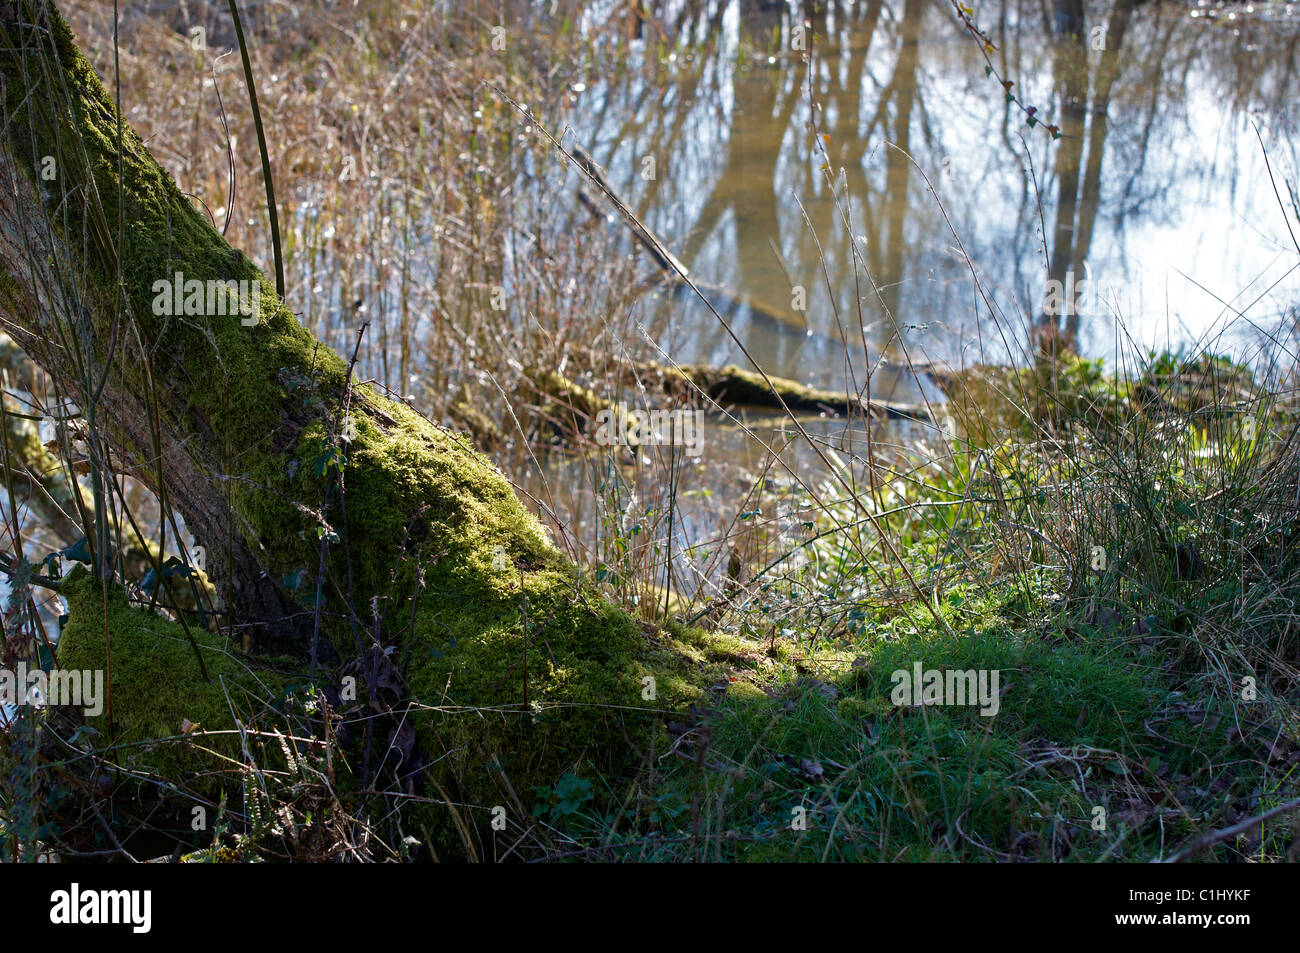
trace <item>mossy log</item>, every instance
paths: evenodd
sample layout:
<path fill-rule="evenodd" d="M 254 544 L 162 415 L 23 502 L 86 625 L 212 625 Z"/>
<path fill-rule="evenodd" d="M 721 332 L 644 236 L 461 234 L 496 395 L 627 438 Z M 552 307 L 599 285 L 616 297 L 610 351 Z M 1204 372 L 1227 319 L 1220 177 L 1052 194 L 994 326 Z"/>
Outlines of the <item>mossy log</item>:
<path fill-rule="evenodd" d="M 640 361 L 626 362 L 614 369 L 603 392 L 582 384 L 555 369 L 526 369 L 515 393 L 515 419 L 533 439 L 571 445 L 590 432 L 600 410 L 619 413 L 636 403 L 633 393 L 661 394 L 671 402 L 689 402 L 702 394 L 701 404 L 707 410 L 710 401 L 725 409 L 742 408 L 835 416 L 866 416 L 874 420 L 897 419 L 933 422 L 932 410 L 924 404 L 906 404 L 813 387 L 785 378 L 763 375 L 732 365 L 722 367 L 701 364 L 671 365 Z M 458 400 L 448 409 L 452 424 L 465 430 L 478 448 L 489 450 L 502 446 L 508 437 L 500 424 L 469 400 Z"/>
<path fill-rule="evenodd" d="M 245 255 L 230 247 L 189 201 L 124 121 L 51 2 L 0 2 L 0 63 L 5 133 L 0 139 L 0 308 L 15 339 L 107 433 L 124 468 L 175 504 L 208 554 L 207 566 L 233 622 L 260 629 L 262 645 L 303 657 L 319 623 L 342 657 L 370 656 L 370 645 L 394 648 L 405 693 L 419 705 L 423 764 L 436 764 L 445 791 L 478 809 L 502 802 L 501 778 L 525 794 L 589 759 L 603 770 L 634 758 L 657 708 L 693 699 L 699 666 L 597 597 L 493 465 L 458 436 L 352 379 L 346 361 L 313 338 Z M 155 284 L 181 273 L 187 281 L 257 282 L 258 308 L 253 315 L 157 314 Z M 89 598 L 77 600 L 60 649 L 90 668 L 102 663 L 105 641 L 123 653 L 139 653 L 147 638 L 105 639 L 126 628 L 122 615 Z M 178 678 L 195 693 L 208 691 L 177 657 L 162 679 Z M 112 686 L 151 659 L 114 656 Z M 645 677 L 658 680 L 647 701 Z"/>
<path fill-rule="evenodd" d="M 789 379 L 748 371 L 732 364 L 722 367 L 702 364 L 669 365 L 638 360 L 621 364 L 612 377 L 620 392 L 600 394 L 554 370 L 536 370 L 525 374 L 531 398 L 556 418 L 581 430 L 603 409 L 616 407 L 619 401 L 631 402 L 629 394 L 633 389 L 659 393 L 675 401 L 689 400 L 696 393 L 724 408 L 743 407 L 843 416 L 865 415 L 874 419 L 932 420 L 929 408 L 923 405 L 909 405 L 808 386 Z"/>
<path fill-rule="evenodd" d="M 689 387 L 697 388 L 720 405 L 739 405 L 780 409 L 783 405 L 793 412 L 825 413 L 833 415 L 866 415 L 876 419 L 909 419 L 928 422 L 932 416 L 926 406 L 896 403 L 844 392 L 812 387 L 791 380 L 770 375 L 766 379 L 760 374 L 732 365 L 721 367 L 700 364 L 667 366 L 650 363 L 636 366 L 637 375 L 651 379 L 658 377 L 670 391 L 684 391 Z"/>

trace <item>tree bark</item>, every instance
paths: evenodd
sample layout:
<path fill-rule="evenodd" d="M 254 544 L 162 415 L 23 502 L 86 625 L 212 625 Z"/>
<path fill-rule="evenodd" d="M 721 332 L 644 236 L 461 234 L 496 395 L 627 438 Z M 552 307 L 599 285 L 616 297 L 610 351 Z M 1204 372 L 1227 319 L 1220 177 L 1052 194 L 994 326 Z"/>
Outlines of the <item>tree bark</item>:
<path fill-rule="evenodd" d="M 245 256 L 230 247 L 189 202 L 124 121 L 50 0 L 0 2 L 0 90 L 5 128 L 0 141 L 0 315 L 14 340 L 50 373 L 64 396 L 76 402 L 94 426 L 109 435 L 117 465 L 175 505 L 206 554 L 207 567 L 236 622 L 263 623 L 276 635 L 306 638 L 314 623 L 301 580 L 314 584 L 324 548 L 323 597 L 344 613 L 394 588 L 399 552 L 435 544 L 448 560 L 467 560 L 487 546 L 535 566 L 563 567 L 536 520 L 523 508 L 502 476 L 460 439 L 367 387 L 351 387 L 346 362 L 313 339 Z M 257 314 L 162 314 L 156 283 L 177 281 L 258 282 L 261 303 Z"/>

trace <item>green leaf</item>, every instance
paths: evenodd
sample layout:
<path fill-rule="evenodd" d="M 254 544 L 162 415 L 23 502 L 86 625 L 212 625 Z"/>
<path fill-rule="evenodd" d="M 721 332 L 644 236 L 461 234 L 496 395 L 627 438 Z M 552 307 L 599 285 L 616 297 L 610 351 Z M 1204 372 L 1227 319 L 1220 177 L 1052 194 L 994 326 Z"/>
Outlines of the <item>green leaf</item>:
<path fill-rule="evenodd" d="M 89 725 L 83 724 L 77 728 L 71 736 L 67 740 L 65 744 L 76 747 L 80 747 L 76 743 L 82 738 L 87 738 L 101 734 L 96 729 Z"/>
<path fill-rule="evenodd" d="M 84 535 L 83 537 L 58 552 L 60 556 L 88 565 L 92 563 L 92 558 L 87 539 Z"/>
<path fill-rule="evenodd" d="M 36 642 L 36 661 L 39 668 L 46 673 L 51 672 L 55 667 L 55 659 L 50 649 L 48 642 L 43 639 Z"/>
<path fill-rule="evenodd" d="M 162 580 L 178 576 L 182 578 L 199 578 L 198 571 L 177 557 L 171 556 L 163 563 L 161 576 Z M 159 578 L 155 569 L 151 568 L 142 579 L 139 585 L 142 590 L 151 591 L 157 586 Z"/>

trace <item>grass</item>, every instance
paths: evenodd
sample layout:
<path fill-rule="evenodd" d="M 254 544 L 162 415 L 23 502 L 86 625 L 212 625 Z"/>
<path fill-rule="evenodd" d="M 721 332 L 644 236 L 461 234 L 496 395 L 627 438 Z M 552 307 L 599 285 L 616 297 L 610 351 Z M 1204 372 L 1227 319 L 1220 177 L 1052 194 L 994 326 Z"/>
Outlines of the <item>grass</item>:
<path fill-rule="evenodd" d="M 713 707 L 670 729 L 672 745 L 637 786 L 635 809 L 620 803 L 566 817 L 563 829 L 584 858 L 653 860 L 1147 860 L 1173 854 L 1178 846 L 1281 806 L 1297 807 L 1297 654 L 1292 618 L 1300 578 L 1290 542 L 1296 520 L 1295 412 L 1289 389 L 1262 390 L 1248 371 L 1220 358 L 1157 355 L 1129 381 L 1086 369 L 1095 399 L 1019 421 L 1039 433 L 990 446 L 954 441 L 952 453 L 888 480 L 884 526 L 932 603 L 857 582 L 865 567 L 839 534 L 808 533 L 819 558 L 756 586 L 720 618 L 759 648 L 773 629 L 805 648 L 785 656 L 761 682 L 765 697 L 722 695 Z M 995 717 L 960 707 L 900 706 L 891 702 L 891 674 L 923 669 L 999 671 L 1003 695 Z M 1294 860 L 1293 820 L 1283 815 L 1207 846 L 1217 859 Z M 978 416 L 964 432 L 984 433 L 991 417 L 1017 411 L 988 397 L 964 407 Z M 1031 371 L 994 370 L 987 376 L 1019 379 L 1032 396 L 1045 396 Z M 1224 378 L 1238 383 L 1243 405 L 1224 399 Z M 878 551 L 875 569 L 886 580 L 892 567 Z M 1195 388 L 1200 374 L 1221 380 Z"/>
<path fill-rule="evenodd" d="M 609 854 L 660 859 L 896 860 L 1043 860 L 1149 859 L 1162 851 L 1161 837 L 1177 841 L 1232 804 L 1245 807 L 1266 771 L 1242 771 L 1250 750 L 1206 743 L 1188 714 L 1232 710 L 1222 697 L 1190 698 L 1173 690 L 1155 660 L 1143 657 L 1127 640 L 1070 636 L 1058 613 L 999 605 L 988 595 L 968 613 L 969 635 L 940 636 L 927 620 L 905 613 L 851 642 L 856 661 L 799 677 L 792 672 L 770 684 L 774 703 L 722 702 L 698 726 L 682 734 L 688 757 L 673 760 L 644 792 L 648 800 L 690 804 L 691 838 L 669 852 L 654 839 L 630 834 L 608 846 Z M 926 668 L 999 670 L 1007 693 L 996 718 L 961 709 L 895 706 L 889 702 L 890 672 L 910 669 L 919 659 Z M 806 830 L 792 824 L 797 808 L 807 810 Z M 1099 807 L 1106 826 L 1092 827 Z M 1168 738 L 1151 736 L 1153 722 Z"/>

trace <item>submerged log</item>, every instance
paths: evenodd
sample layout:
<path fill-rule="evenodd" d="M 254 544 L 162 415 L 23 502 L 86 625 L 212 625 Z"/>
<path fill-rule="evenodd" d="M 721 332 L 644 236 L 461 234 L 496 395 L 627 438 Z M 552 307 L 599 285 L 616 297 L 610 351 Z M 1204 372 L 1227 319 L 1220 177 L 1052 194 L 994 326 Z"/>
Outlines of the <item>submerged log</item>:
<path fill-rule="evenodd" d="M 648 361 L 623 362 L 611 371 L 603 390 L 581 384 L 557 370 L 527 369 L 515 394 L 513 420 L 518 420 L 526 439 L 536 443 L 570 445 L 588 435 L 601 412 L 632 409 L 631 394 L 641 392 L 661 394 L 673 405 L 697 402 L 706 410 L 710 401 L 725 410 L 742 409 L 783 412 L 783 407 L 795 414 L 815 414 L 836 417 L 864 417 L 874 420 L 910 420 L 932 426 L 936 419 L 929 405 L 900 403 L 808 386 L 786 378 L 762 376 L 733 365 L 721 367 L 701 364 L 669 365 Z M 464 429 L 481 449 L 502 447 L 508 437 L 501 424 L 469 400 L 459 400 L 448 409 L 453 424 Z"/>
<path fill-rule="evenodd" d="M 788 379 L 770 376 L 766 380 L 759 374 L 731 365 L 720 368 L 701 364 L 670 366 L 648 363 L 637 366 L 637 372 L 651 378 L 656 375 L 664 382 L 664 386 L 678 392 L 693 386 L 721 405 L 730 404 L 778 409 L 784 405 L 791 410 L 836 415 L 865 415 L 875 419 L 906 419 L 930 423 L 933 418 L 928 406 L 890 402 L 855 394 L 811 387 Z"/>

